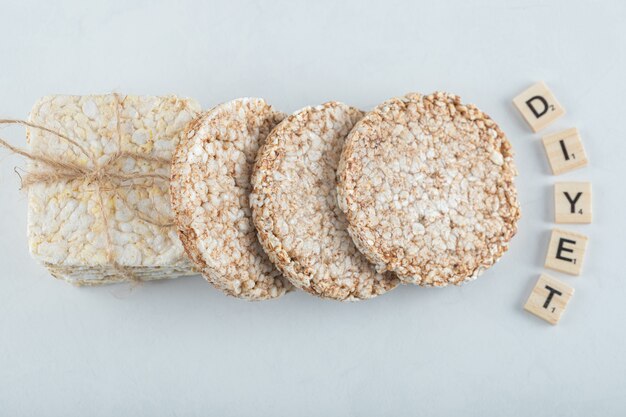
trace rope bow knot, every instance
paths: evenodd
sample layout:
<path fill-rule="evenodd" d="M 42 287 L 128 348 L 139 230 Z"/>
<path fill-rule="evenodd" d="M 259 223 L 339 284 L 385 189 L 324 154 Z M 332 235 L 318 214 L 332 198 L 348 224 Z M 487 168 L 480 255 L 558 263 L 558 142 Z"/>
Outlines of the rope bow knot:
<path fill-rule="evenodd" d="M 138 207 L 134 207 L 128 200 L 125 194 L 120 193 L 120 189 L 129 187 L 136 188 L 148 188 L 154 186 L 154 181 L 169 181 L 169 176 L 153 172 L 146 172 L 140 171 L 125 174 L 117 165 L 122 159 L 131 158 L 137 161 L 142 161 L 155 165 L 154 170 L 169 168 L 170 163 L 169 159 L 122 150 L 122 136 L 120 114 L 120 108 L 124 105 L 118 94 L 113 94 L 115 98 L 116 134 L 118 150 L 114 153 L 103 163 L 99 163 L 97 157 L 83 146 L 75 139 L 46 127 L 34 124 L 28 121 L 17 119 L 0 119 L 0 125 L 19 125 L 49 133 L 70 144 L 89 160 L 91 167 L 73 162 L 63 160 L 47 155 L 38 155 L 14 146 L 0 138 L 0 146 L 5 148 L 34 162 L 44 165 L 48 169 L 32 172 L 27 172 L 24 177 L 20 177 L 22 181 L 22 188 L 26 189 L 36 184 L 49 184 L 64 181 L 84 181 L 95 186 L 93 190 L 86 190 L 94 193 L 104 227 L 105 233 L 107 260 L 119 274 L 132 281 L 142 281 L 139 277 L 134 274 L 131 267 L 120 265 L 114 258 L 114 250 L 107 212 L 104 202 L 103 191 L 113 192 L 113 197 L 121 202 L 125 207 L 134 212 L 138 219 L 160 228 L 169 228 L 175 226 L 170 217 L 164 223 L 145 215 Z M 144 180 L 143 184 L 136 181 Z M 185 109 L 188 104 L 184 102 Z"/>

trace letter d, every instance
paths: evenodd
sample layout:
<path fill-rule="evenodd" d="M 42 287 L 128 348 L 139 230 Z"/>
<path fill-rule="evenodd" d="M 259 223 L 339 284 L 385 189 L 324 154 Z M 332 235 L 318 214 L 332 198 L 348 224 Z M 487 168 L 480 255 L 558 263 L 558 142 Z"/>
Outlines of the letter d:
<path fill-rule="evenodd" d="M 537 95 L 527 100 L 525 103 L 529 108 L 536 118 L 539 118 L 548 112 L 549 107 L 547 102 L 546 99 L 541 96 Z M 543 109 L 540 110 L 542 111 L 538 111 L 533 103 L 534 101 L 538 101 L 543 105 Z"/>

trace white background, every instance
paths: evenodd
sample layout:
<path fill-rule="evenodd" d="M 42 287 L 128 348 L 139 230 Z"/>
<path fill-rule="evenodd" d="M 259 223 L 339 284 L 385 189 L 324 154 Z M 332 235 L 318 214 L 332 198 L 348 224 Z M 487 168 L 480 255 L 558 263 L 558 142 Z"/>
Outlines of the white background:
<path fill-rule="evenodd" d="M 626 414 L 626 286 L 624 274 L 624 182 L 626 63 L 626 3 L 561 0 L 382 2 L 349 1 L 219 2 L 115 1 L 99 3 L 79 0 L 30 2 L 14 0 L 0 4 L 0 116 L 26 117 L 37 97 L 56 93 L 77 94 L 116 92 L 132 94 L 175 94 L 196 98 L 205 108 L 239 96 L 261 96 L 284 112 L 334 99 L 368 109 L 384 99 L 411 91 L 449 90 L 476 104 L 498 121 L 513 143 L 520 175 L 517 182 L 524 217 L 508 254 L 479 280 L 459 288 L 429 289 L 405 286 L 375 300 L 353 304 L 326 301 L 298 292 L 271 302 L 250 303 L 224 296 L 199 277 L 147 284 L 131 290 L 125 285 L 78 289 L 52 277 L 29 256 L 26 235 L 26 200 L 12 167 L 26 165 L 21 158 L 0 154 L 0 416 L 162 416 L 204 415 L 307 416 L 312 415 L 617 416 Z M 522 306 L 542 268 L 553 218 L 552 185 L 557 180 L 591 180 L 594 188 L 594 224 L 570 228 L 591 237 L 581 277 L 551 273 L 577 290 L 559 326 L 553 327 L 523 311 Z M 511 98 L 537 80 L 545 80 L 569 113 L 545 132 L 578 126 L 591 162 L 589 167 L 557 177 L 551 176 L 538 134 L 533 136 L 511 105 Z M 22 130 L 3 128 L 0 135 L 19 145 L 26 143 Z"/>

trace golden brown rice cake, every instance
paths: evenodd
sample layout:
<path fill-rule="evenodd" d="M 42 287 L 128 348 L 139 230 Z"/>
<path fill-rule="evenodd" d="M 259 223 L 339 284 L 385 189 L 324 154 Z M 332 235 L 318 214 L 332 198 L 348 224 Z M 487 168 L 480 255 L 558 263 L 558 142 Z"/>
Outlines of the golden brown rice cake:
<path fill-rule="evenodd" d="M 179 234 L 186 251 L 207 280 L 229 295 L 252 300 L 259 300 L 279 297 L 292 288 L 290 284 L 273 265 L 259 244 L 252 221 L 248 199 L 251 187 L 250 176 L 257 151 L 271 129 L 283 119 L 284 115 L 276 111 L 262 99 L 246 98 L 231 101 L 220 105 L 207 112 L 188 127 L 187 139 L 180 142 L 173 159 L 171 189 L 172 203 Z"/>
<path fill-rule="evenodd" d="M 294 285 L 314 295 L 341 300 L 355 300 L 372 298 L 394 288 L 399 281 L 391 274 L 378 274 L 374 268 L 356 248 L 347 231 L 345 217 L 338 208 L 336 197 L 336 170 L 344 140 L 352 127 L 364 115 L 361 111 L 338 102 L 330 102 L 319 106 L 304 108 L 284 120 L 271 132 L 259 153 L 252 178 L 253 192 L 250 199 L 254 220 L 262 246 L 276 266 Z"/>
<path fill-rule="evenodd" d="M 443 286 L 462 283 L 475 278 L 484 270 L 494 264 L 506 250 L 509 242 L 516 232 L 520 211 L 513 179 L 516 174 L 511 147 L 506 137 L 495 122 L 473 105 L 464 105 L 458 96 L 440 92 L 425 96 L 414 94 L 385 101 L 359 121 L 346 140 L 338 169 L 338 201 L 348 220 L 348 229 L 357 246 L 368 259 L 375 264 L 379 272 L 394 271 L 403 282 L 431 286 Z"/>

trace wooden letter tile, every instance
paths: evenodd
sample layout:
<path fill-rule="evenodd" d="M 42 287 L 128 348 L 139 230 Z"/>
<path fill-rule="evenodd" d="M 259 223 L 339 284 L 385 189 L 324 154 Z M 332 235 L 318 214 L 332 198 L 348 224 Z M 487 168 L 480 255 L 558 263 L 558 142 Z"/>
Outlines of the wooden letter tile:
<path fill-rule="evenodd" d="M 588 239 L 585 235 L 557 229 L 553 229 L 545 262 L 545 267 L 558 271 L 574 275 L 580 275 L 585 251 Z"/>
<path fill-rule="evenodd" d="M 543 137 L 543 143 L 553 175 L 557 175 L 586 166 L 588 163 L 587 157 L 577 128 L 573 128 Z"/>
<path fill-rule="evenodd" d="M 543 273 L 538 280 L 529 297 L 524 307 L 525 310 L 543 319 L 552 324 L 557 324 L 559 321 L 574 293 L 574 289 L 563 283 Z"/>
<path fill-rule="evenodd" d="M 513 103 L 520 112 L 533 131 L 536 132 L 544 128 L 565 114 L 565 109 L 561 106 L 547 86 L 542 82 L 538 82 L 523 92 L 513 99 Z"/>
<path fill-rule="evenodd" d="M 587 224 L 592 222 L 591 183 L 587 182 L 562 182 L 555 184 L 554 190 L 555 206 L 555 222 L 560 224 L 565 223 L 582 223 Z"/>

